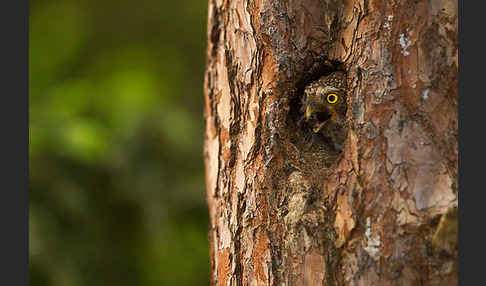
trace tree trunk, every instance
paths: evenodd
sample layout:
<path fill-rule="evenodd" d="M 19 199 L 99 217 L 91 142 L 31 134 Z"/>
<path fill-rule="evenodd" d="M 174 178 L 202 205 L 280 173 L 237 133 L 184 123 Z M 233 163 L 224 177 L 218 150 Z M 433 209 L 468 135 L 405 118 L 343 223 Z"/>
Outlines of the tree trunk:
<path fill-rule="evenodd" d="M 208 206 L 210 211 L 211 285 L 457 285 L 456 218 L 458 163 L 457 122 L 458 83 L 457 2 L 450 0 L 385 1 L 349 0 L 255 0 L 209 0 L 207 69 L 205 77 L 205 117 L 206 123 L 205 156 Z M 302 116 L 300 102 L 305 86 L 335 68 L 347 73 L 347 134 L 342 153 L 328 157 L 324 142 L 298 122 Z"/>

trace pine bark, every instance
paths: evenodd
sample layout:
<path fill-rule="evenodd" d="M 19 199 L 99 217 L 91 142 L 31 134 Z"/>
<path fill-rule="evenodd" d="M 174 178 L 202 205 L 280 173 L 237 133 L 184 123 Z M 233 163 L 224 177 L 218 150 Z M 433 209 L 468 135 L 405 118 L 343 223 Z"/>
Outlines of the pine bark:
<path fill-rule="evenodd" d="M 205 80 L 205 119 L 206 123 L 205 152 L 207 199 L 210 215 L 211 285 L 457 285 L 457 252 L 454 238 L 449 237 L 450 246 L 434 244 L 441 216 L 457 204 L 458 153 L 457 132 L 458 72 L 457 2 L 450 0 L 401 1 L 335 0 L 209 0 L 207 58 Z M 329 70 L 329 62 L 347 72 L 348 133 L 342 153 L 331 161 L 314 147 L 322 142 L 307 139 L 313 135 L 299 125 L 299 100 L 306 85 Z"/>

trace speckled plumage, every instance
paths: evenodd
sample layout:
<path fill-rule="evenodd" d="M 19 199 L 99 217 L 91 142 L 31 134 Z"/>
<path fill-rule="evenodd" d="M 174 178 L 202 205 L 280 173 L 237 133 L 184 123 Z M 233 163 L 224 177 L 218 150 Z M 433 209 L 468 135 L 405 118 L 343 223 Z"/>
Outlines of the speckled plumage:
<path fill-rule="evenodd" d="M 317 80 L 311 83 L 305 88 L 302 107 L 306 122 L 312 127 L 315 133 L 320 133 L 330 141 L 336 150 L 341 151 L 345 136 L 346 94 L 346 76 L 344 72 L 340 71 L 336 71 Z M 330 95 L 337 96 L 337 101 L 333 103 L 328 102 L 327 97 Z"/>

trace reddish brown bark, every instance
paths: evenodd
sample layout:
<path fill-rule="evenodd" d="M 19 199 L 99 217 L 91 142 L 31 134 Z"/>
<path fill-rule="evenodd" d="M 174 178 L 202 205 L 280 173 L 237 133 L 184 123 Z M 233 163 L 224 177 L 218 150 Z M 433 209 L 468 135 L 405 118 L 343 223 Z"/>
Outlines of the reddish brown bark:
<path fill-rule="evenodd" d="M 441 215 L 457 203 L 457 2 L 449 0 L 403 1 L 329 0 L 243 1 L 209 0 L 207 67 L 205 82 L 206 118 L 205 158 L 208 203 L 211 221 L 210 237 L 213 285 L 457 285 L 457 252 L 452 248 L 437 248 L 432 241 Z M 326 58 L 347 71 L 348 79 L 348 134 L 343 152 L 335 159 L 328 156 L 306 139 L 310 135 L 296 123 L 298 116 L 298 100 L 306 84 L 326 71 Z"/>

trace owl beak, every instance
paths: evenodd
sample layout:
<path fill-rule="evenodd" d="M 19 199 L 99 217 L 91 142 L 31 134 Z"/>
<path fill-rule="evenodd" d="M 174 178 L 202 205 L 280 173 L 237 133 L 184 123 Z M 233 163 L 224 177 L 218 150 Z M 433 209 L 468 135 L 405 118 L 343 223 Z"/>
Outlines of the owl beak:
<path fill-rule="evenodd" d="M 318 133 L 328 121 L 325 121 L 321 123 L 313 129 L 314 134 L 315 133 Z"/>
<path fill-rule="evenodd" d="M 321 122 L 313 129 L 314 133 L 318 133 L 322 128 L 330 122 L 335 121 L 333 120 L 337 119 L 335 118 L 340 116 L 335 113 L 336 112 L 330 111 L 331 115 L 330 118 L 326 119 L 325 121 Z"/>
<path fill-rule="evenodd" d="M 309 120 L 312 115 L 313 112 L 310 105 L 308 105 L 306 109 L 305 117 L 307 121 L 308 120 Z"/>

